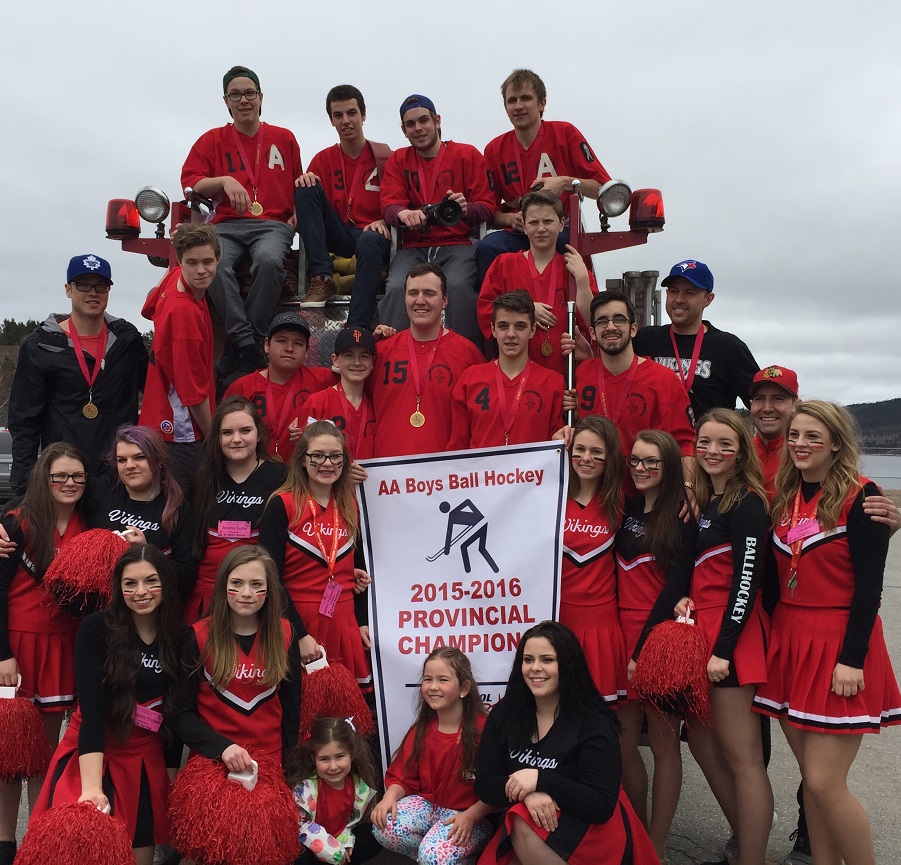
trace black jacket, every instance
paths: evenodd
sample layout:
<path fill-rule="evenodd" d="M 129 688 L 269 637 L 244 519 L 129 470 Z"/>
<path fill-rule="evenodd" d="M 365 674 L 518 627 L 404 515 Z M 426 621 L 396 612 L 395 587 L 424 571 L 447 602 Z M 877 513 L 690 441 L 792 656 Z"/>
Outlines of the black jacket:
<path fill-rule="evenodd" d="M 147 352 L 140 333 L 132 324 L 122 319 L 105 315 L 110 337 L 104 365 L 93 387 L 93 400 L 99 415 L 91 420 L 83 416 L 82 408 L 88 401 L 88 387 L 77 361 L 69 338 L 58 323 L 67 317 L 53 314 L 22 342 L 10 396 L 9 413 L 13 461 L 10 485 L 16 493 L 23 493 L 40 448 L 56 441 L 66 441 L 82 449 L 88 461 L 88 471 L 95 473 L 99 471 L 115 430 L 121 424 L 138 422 L 138 392 L 143 389 L 147 365 Z M 88 355 L 86 359 L 89 372 L 93 370 L 95 360 Z"/>

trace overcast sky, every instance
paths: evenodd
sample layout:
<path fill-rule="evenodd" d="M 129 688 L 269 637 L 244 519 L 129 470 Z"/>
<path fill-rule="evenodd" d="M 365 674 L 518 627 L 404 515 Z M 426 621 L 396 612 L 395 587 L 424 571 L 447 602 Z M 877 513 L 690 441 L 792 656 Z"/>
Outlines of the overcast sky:
<path fill-rule="evenodd" d="M 566 119 L 581 129 L 612 176 L 663 190 L 667 225 L 645 245 L 601 258 L 599 282 L 628 270 L 658 269 L 663 276 L 682 257 L 707 261 L 717 283 L 709 320 L 745 339 L 760 364 L 783 363 L 799 372 L 802 396 L 857 402 L 901 397 L 898 350 L 901 328 L 898 249 L 901 230 L 901 53 L 901 5 L 896 2 L 654 2 L 588 3 L 364 2 L 65 2 L 12 3 L 5 18 L 3 158 L 3 316 L 24 319 L 67 309 L 63 286 L 69 256 L 92 251 L 111 260 L 115 284 L 108 309 L 148 330 L 139 313 L 143 297 L 161 275 L 141 257 L 126 253 L 103 236 L 106 202 L 152 184 L 179 198 L 180 165 L 197 136 L 229 120 L 221 98 L 222 73 L 236 63 L 256 70 L 264 93 L 263 119 L 294 131 L 304 162 L 336 139 L 323 107 L 326 91 L 337 82 L 359 85 L 367 101 L 367 136 L 402 147 L 397 106 L 412 91 L 429 95 L 442 116 L 444 137 L 479 146 L 509 128 L 498 85 L 516 66 L 534 68 L 548 85 L 547 119 Z"/>

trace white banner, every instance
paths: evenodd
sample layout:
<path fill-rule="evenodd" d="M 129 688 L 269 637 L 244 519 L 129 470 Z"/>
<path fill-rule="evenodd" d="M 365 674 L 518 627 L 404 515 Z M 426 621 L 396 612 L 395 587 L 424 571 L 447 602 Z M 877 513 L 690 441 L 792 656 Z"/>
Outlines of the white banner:
<path fill-rule="evenodd" d="M 369 597 L 373 668 L 384 766 L 414 720 L 423 661 L 433 649 L 449 644 L 463 650 L 471 661 L 483 701 L 490 707 L 503 695 L 520 634 L 539 621 L 557 617 L 562 553 L 562 529 L 566 497 L 566 455 L 561 442 L 547 442 L 486 449 L 364 461 L 369 477 L 358 489 L 366 561 L 372 580 Z"/>

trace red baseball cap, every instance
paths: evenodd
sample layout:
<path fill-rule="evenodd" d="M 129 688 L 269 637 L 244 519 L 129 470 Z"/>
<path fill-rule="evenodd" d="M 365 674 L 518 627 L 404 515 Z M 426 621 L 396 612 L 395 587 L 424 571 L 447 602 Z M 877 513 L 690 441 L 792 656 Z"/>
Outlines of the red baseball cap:
<path fill-rule="evenodd" d="M 753 379 L 752 385 L 750 389 L 751 396 L 753 395 L 756 385 L 766 383 L 774 384 L 786 390 L 793 398 L 797 399 L 799 389 L 797 375 L 794 370 L 781 366 L 773 365 L 764 368 L 757 372 Z"/>

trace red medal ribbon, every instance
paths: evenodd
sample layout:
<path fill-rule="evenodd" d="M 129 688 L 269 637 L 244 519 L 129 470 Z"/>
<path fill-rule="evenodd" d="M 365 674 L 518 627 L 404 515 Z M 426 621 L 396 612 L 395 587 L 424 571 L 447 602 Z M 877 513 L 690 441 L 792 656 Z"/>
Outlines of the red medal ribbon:
<path fill-rule="evenodd" d="M 300 380 L 299 372 L 293 375 L 284 386 L 284 398 L 276 418 L 274 392 L 271 380 L 267 374 L 266 385 L 266 405 L 267 417 L 270 421 L 274 438 L 275 450 L 277 454 L 279 443 L 284 439 L 290 422 L 289 417 L 292 401 L 291 396 L 292 390 L 295 390 Z"/>
<path fill-rule="evenodd" d="M 549 278 L 545 293 L 544 301 L 549 307 L 553 308 L 556 295 L 557 283 L 560 268 L 561 256 L 555 253 L 553 259 L 545 269 L 543 274 L 539 272 L 532 256 L 531 251 L 527 251 L 525 254 L 533 284 L 533 298 L 541 302 L 541 289 L 542 277 L 549 274 Z"/>
<path fill-rule="evenodd" d="M 329 581 L 333 580 L 338 548 L 338 511 L 337 504 L 332 500 L 333 511 L 332 542 L 330 552 L 326 553 L 326 545 L 322 536 L 321 518 L 324 512 L 316 501 L 311 496 L 308 501 L 313 521 L 313 531 L 317 545 L 328 568 Z"/>
<path fill-rule="evenodd" d="M 349 187 L 348 184 L 348 174 L 346 166 L 346 161 L 344 152 L 339 145 L 339 151 L 341 155 L 342 169 L 342 182 L 344 186 L 344 194 L 346 205 L 346 221 L 353 224 L 351 217 L 351 212 L 353 197 L 351 190 L 356 188 L 359 181 L 362 168 L 363 158 L 366 148 L 370 147 L 367 141 L 366 145 L 357 158 L 355 171 Z"/>
<path fill-rule="evenodd" d="M 346 396 L 340 379 L 336 385 L 336 389 L 339 396 L 346 421 L 346 426 L 345 433 L 354 445 L 355 452 L 365 436 L 365 431 L 368 420 L 368 407 L 365 396 L 362 397 L 359 412 L 359 425 L 357 436 L 350 436 L 350 423 L 355 411 Z"/>
<path fill-rule="evenodd" d="M 621 390 L 615 414 L 610 413 L 607 397 L 605 377 L 606 370 L 602 361 L 599 365 L 598 380 L 598 391 L 602 404 L 602 413 L 612 421 L 615 425 L 619 423 L 632 382 L 636 373 L 639 360 L 638 356 L 634 356 L 629 368 Z"/>
<path fill-rule="evenodd" d="M 446 153 L 446 146 L 443 142 L 440 146 L 438 154 L 431 160 L 427 160 L 418 153 L 416 154 L 419 162 L 421 175 L 420 186 L 420 192 L 424 197 L 424 203 L 435 203 L 433 199 L 442 162 Z"/>
<path fill-rule="evenodd" d="M 512 405 L 508 411 L 505 389 L 505 375 L 500 368 L 500 364 L 496 360 L 496 382 L 504 430 L 505 444 L 509 444 L 509 438 L 528 379 L 532 363 L 530 359 L 521 374 L 520 382 L 515 394 Z"/>
<path fill-rule="evenodd" d="M 689 369 L 687 375 L 683 372 L 681 359 L 678 351 L 675 334 L 670 326 L 670 334 L 671 342 L 677 364 L 676 370 L 679 377 L 687 394 L 690 394 L 692 385 L 694 380 L 698 361 L 704 336 L 704 326 L 702 322 L 696 336 Z"/>
<path fill-rule="evenodd" d="M 258 176 L 259 167 L 262 144 L 264 123 L 261 122 L 257 133 L 255 137 L 257 145 L 256 154 L 256 158 L 253 170 L 250 167 L 250 163 L 239 135 L 234 125 L 230 126 L 235 143 L 240 155 L 247 175 L 253 188 L 254 200 L 257 198 Z"/>
<path fill-rule="evenodd" d="M 410 328 L 406 332 L 409 345 L 413 381 L 415 386 L 417 399 L 416 410 L 418 411 L 421 401 L 421 395 L 424 382 L 421 380 L 420 375 L 416 349 L 416 341 L 414 340 Z M 428 375 L 436 356 L 438 345 L 443 334 L 443 327 L 442 327 L 432 349 L 426 370 L 426 375 Z"/>
<path fill-rule="evenodd" d="M 787 586 L 792 592 L 792 596 L 797 583 L 796 576 L 802 550 L 803 543 L 805 538 L 802 537 L 797 539 L 791 546 L 792 553 L 790 564 L 790 574 Z M 789 533 L 796 528 L 800 521 L 800 509 L 802 494 L 802 484 L 800 483 L 794 499 L 791 521 L 789 528 Z M 814 509 L 811 519 L 816 521 L 818 504 Z"/>
<path fill-rule="evenodd" d="M 103 347 L 100 357 L 95 359 L 95 363 L 92 373 L 88 373 L 87 365 L 84 352 L 74 323 L 70 317 L 69 322 L 69 336 L 73 345 L 75 356 L 89 389 L 89 402 L 92 402 L 92 390 L 98 376 L 104 364 L 108 338 L 108 330 L 105 320 L 102 327 L 100 343 Z"/>

